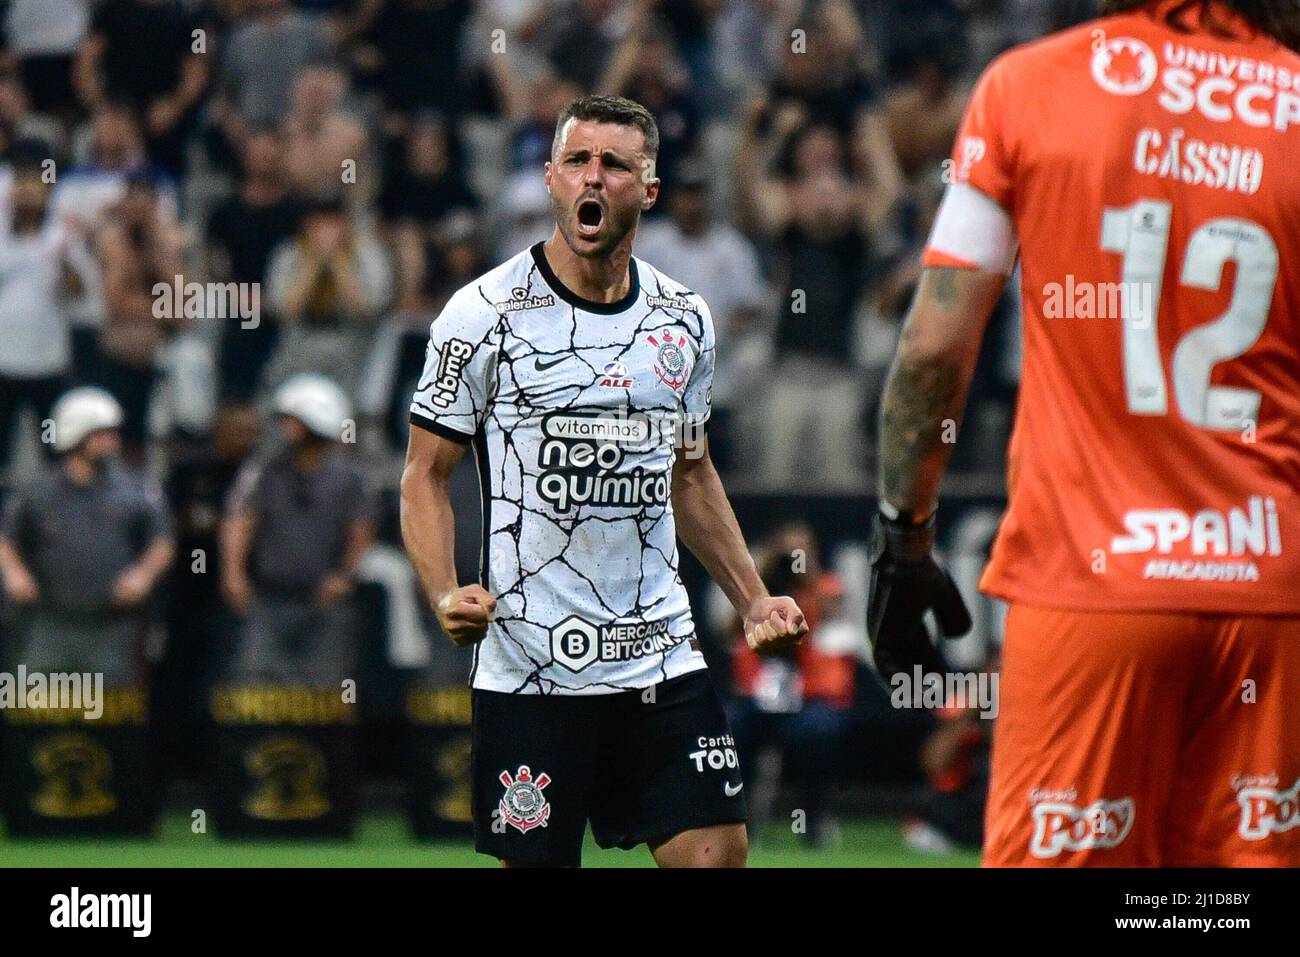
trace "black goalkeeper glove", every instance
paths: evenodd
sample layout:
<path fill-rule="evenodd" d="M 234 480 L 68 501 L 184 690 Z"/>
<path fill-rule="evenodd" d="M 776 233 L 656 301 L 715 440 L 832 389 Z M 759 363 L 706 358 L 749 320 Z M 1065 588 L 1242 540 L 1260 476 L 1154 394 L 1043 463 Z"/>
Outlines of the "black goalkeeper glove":
<path fill-rule="evenodd" d="M 886 685 L 897 672 L 910 673 L 918 663 L 925 673 L 946 671 L 944 659 L 930 637 L 923 618 L 927 611 L 933 611 L 943 637 L 959 637 L 971 629 L 972 620 L 958 589 L 950 575 L 938 565 L 932 555 L 935 519 L 933 515 L 921 524 L 903 518 L 891 519 L 878 512 L 873 528 L 867 628 L 877 669 Z"/>

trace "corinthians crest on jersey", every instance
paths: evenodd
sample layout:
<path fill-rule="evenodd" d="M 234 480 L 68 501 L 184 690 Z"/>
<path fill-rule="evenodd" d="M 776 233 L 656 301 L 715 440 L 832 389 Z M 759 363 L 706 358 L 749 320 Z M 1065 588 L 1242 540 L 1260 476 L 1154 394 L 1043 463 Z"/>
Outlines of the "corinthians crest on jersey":
<path fill-rule="evenodd" d="M 680 580 L 670 481 L 676 455 L 699 451 L 696 439 L 709 415 L 714 358 L 714 331 L 703 299 L 634 257 L 630 264 L 630 289 L 618 303 L 596 303 L 578 296 L 557 280 L 538 244 L 458 291 L 432 325 L 426 366 L 411 406 L 411 423 L 474 448 L 483 496 L 482 584 L 499 599 L 486 639 L 477 646 L 472 684 L 484 690 L 529 693 L 596 694 L 647 686 L 703 667 L 687 597 Z M 593 635 L 589 649 L 569 625 L 576 619 Z M 613 640 L 618 635 L 651 635 L 653 640 Z"/>

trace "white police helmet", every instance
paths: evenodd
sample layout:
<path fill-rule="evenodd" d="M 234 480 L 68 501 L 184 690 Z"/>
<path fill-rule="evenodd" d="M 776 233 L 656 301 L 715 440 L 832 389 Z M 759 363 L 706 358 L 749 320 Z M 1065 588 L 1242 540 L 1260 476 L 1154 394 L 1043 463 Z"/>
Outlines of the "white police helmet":
<path fill-rule="evenodd" d="M 122 408 L 113 396 L 101 388 L 85 386 L 75 388 L 66 393 L 56 402 L 51 413 L 54 429 L 54 447 L 57 452 L 75 451 L 91 433 L 120 427 L 124 421 Z"/>
<path fill-rule="evenodd" d="M 333 441 L 340 441 L 345 421 L 352 415 L 351 405 L 345 393 L 332 381 L 324 376 L 315 374 L 301 374 L 291 378 L 278 388 L 274 398 L 274 409 L 276 413 L 298 419 L 316 436 Z"/>

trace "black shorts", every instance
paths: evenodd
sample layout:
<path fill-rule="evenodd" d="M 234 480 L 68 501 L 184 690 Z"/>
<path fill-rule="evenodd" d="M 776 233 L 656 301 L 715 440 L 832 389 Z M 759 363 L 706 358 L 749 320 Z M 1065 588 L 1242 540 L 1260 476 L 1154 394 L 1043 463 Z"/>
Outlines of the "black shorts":
<path fill-rule="evenodd" d="M 724 711 L 706 670 L 696 671 L 644 689 L 600 695 L 538 695 L 473 690 L 473 801 L 476 851 L 527 864 L 579 865 L 587 820 L 600 847 L 626 849 L 695 828 L 747 821 L 746 807 L 735 746 Z"/>

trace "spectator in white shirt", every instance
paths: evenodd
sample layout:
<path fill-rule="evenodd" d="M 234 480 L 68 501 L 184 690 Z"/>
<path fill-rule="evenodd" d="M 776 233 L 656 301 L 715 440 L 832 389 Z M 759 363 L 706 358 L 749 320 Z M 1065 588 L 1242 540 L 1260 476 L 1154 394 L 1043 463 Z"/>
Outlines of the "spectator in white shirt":
<path fill-rule="evenodd" d="M 66 387 L 72 359 L 67 302 L 83 289 L 94 262 L 76 232 L 50 215 L 50 187 L 44 162 L 49 150 L 39 142 L 19 141 L 12 150 L 7 192 L 0 207 L 0 344 L 0 468 L 8 467 L 18 416 L 25 406 L 35 411 L 38 430 L 50 414 L 51 405 Z"/>
<path fill-rule="evenodd" d="M 761 365 L 767 358 L 767 339 L 757 322 L 768 298 L 754 246 L 733 226 L 711 215 L 709 182 L 705 168 L 695 160 L 681 162 L 674 181 L 663 186 L 670 217 L 644 224 L 636 240 L 634 254 L 674 278 L 705 299 L 713 317 L 717 342 L 717 362 L 713 390 L 713 411 L 725 418 L 730 408 L 740 403 L 739 390 L 744 369 Z M 719 418 L 719 427 L 711 431 L 721 441 L 726 430 Z M 726 449 L 718 445 L 714 450 L 726 462 Z"/>

